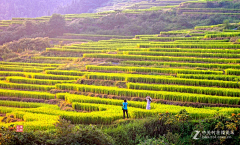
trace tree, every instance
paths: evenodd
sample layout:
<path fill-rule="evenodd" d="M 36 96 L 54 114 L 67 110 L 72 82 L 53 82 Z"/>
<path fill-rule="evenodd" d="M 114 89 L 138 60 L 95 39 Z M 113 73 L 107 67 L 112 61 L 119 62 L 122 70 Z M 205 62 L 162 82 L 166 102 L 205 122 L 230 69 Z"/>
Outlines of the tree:
<path fill-rule="evenodd" d="M 58 14 L 53 14 L 48 23 L 49 27 L 49 37 L 54 37 L 60 35 L 62 35 L 63 34 L 65 30 L 65 26 L 66 24 L 65 19 L 62 15 Z"/>
<path fill-rule="evenodd" d="M 230 27 L 229 20 L 224 20 L 223 25 L 224 23 L 224 28 L 227 29 L 231 28 Z"/>

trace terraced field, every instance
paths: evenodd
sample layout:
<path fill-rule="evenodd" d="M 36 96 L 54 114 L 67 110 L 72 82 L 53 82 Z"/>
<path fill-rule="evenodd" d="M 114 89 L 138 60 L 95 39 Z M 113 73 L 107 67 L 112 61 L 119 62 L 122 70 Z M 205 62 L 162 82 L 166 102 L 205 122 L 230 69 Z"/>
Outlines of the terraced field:
<path fill-rule="evenodd" d="M 187 30 L 163 32 L 155 35 L 138 35 L 133 38 L 118 38 L 107 40 L 94 41 L 51 48 L 46 48 L 46 53 L 53 54 L 50 56 L 41 55 L 33 57 L 26 62 L 0 62 L 0 114 L 7 115 L 13 114 L 17 118 L 24 121 L 13 123 L 18 125 L 24 125 L 24 130 L 45 130 L 52 129 L 60 116 L 76 124 L 110 124 L 115 121 L 122 118 L 122 99 L 127 98 L 129 105 L 129 112 L 130 118 L 138 119 L 156 115 L 167 111 L 174 114 L 183 109 L 187 110 L 192 118 L 196 119 L 213 117 L 216 113 L 225 114 L 240 113 L 240 86 L 239 43 L 230 41 L 231 38 L 238 38 L 239 34 L 220 31 L 216 32 L 208 29 L 216 26 L 203 27 Z M 69 104 L 71 109 L 63 109 L 53 102 L 59 99 Z M 152 110 L 145 110 L 146 106 L 145 97 L 149 95 L 154 99 L 151 105 Z M 7 126 L 12 123 L 0 123 L 0 125 Z M 203 106 L 209 106 L 206 108 L 198 108 Z"/>

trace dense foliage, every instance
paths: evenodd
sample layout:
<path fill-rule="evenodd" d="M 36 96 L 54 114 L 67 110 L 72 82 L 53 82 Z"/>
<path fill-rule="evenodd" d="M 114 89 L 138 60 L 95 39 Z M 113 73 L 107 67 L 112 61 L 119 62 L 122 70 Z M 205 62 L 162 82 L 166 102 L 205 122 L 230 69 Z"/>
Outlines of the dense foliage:
<path fill-rule="evenodd" d="M 0 58 L 5 59 L 9 59 L 9 58 L 18 56 L 17 53 L 20 53 L 26 51 L 33 51 L 31 50 L 41 51 L 45 50 L 45 48 L 50 46 L 49 39 L 47 38 L 43 38 L 40 37 L 36 38 L 24 38 L 20 39 L 17 41 L 10 42 L 8 43 L 3 44 L 5 45 L 0 46 Z"/>
<path fill-rule="evenodd" d="M 161 113 L 153 118 L 148 118 L 140 120 L 122 120 L 116 121 L 113 125 L 104 127 L 100 130 L 97 126 L 89 125 L 73 125 L 69 122 L 61 118 L 57 124 L 56 122 L 56 130 L 53 130 L 41 132 L 32 132 L 16 133 L 16 127 L 12 126 L 8 128 L 1 128 L 0 133 L 0 143 L 8 145 L 9 144 L 50 144 L 48 145 L 57 144 L 94 144 L 98 145 L 125 144 L 127 145 L 138 144 L 144 145 L 152 143 L 163 145 L 166 144 L 176 144 L 183 145 L 187 143 L 203 145 L 206 144 L 226 144 L 233 145 L 239 143 L 239 124 L 240 114 L 232 114 L 231 116 L 221 115 L 217 115 L 212 118 L 205 119 L 199 122 L 193 120 L 189 117 L 189 113 L 185 110 L 181 110 L 175 116 L 168 112 L 164 113 Z M 201 132 L 196 137 L 201 139 L 194 139 L 195 131 Z M 228 134 L 220 132 L 218 134 L 219 129 L 228 131 Z M 205 136 L 216 136 L 216 138 L 202 138 Z M 213 133 L 216 135 L 209 135 Z M 207 133 L 211 130 L 210 134 Z"/>
<path fill-rule="evenodd" d="M 0 32 L 0 45 L 2 45 L 4 43 L 8 42 L 22 38 L 27 38 L 46 37 L 54 37 L 60 35 L 62 35 L 65 29 L 65 20 L 62 16 L 57 14 L 53 14 L 49 21 L 45 22 L 41 22 L 25 21 L 23 25 L 11 25 L 6 29 L 5 30 Z"/>

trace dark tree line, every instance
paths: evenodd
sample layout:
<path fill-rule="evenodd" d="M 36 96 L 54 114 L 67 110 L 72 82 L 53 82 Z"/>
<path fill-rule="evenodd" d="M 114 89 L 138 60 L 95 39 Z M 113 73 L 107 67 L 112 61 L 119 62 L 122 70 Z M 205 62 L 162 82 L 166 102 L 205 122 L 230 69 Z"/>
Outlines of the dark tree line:
<path fill-rule="evenodd" d="M 66 14 L 82 13 L 91 12 L 96 8 L 109 1 L 110 0 L 0 0 L 0 20 L 8 20 L 14 17 L 32 17 L 51 16 L 53 13 Z"/>

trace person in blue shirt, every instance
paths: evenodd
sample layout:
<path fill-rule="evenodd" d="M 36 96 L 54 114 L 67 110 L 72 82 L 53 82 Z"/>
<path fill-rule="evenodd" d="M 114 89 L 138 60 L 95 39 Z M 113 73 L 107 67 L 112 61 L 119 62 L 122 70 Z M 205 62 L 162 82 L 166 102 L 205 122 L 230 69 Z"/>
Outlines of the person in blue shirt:
<path fill-rule="evenodd" d="M 128 117 L 128 113 L 127 106 L 128 104 L 126 99 L 124 99 L 123 106 L 123 119 L 125 119 L 125 111 L 127 115 L 127 119 Z"/>

